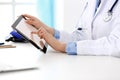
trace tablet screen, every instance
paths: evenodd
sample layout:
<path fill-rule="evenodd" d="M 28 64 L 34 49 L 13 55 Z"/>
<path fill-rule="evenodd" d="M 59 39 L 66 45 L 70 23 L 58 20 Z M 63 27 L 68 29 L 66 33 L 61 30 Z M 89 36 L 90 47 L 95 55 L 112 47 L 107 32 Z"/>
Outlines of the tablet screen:
<path fill-rule="evenodd" d="M 45 52 L 46 52 L 47 47 L 46 49 L 47 46 L 46 43 L 44 39 L 40 39 L 40 37 L 36 34 L 32 34 L 32 32 L 37 32 L 37 30 L 34 26 L 30 25 L 25 22 L 25 18 L 22 16 L 20 16 L 15 22 L 12 26 L 17 32 L 18 30 L 18 34 L 19 32 L 22 36 L 23 34 L 23 37 L 29 41 L 36 47 L 39 49 L 40 49 Z"/>

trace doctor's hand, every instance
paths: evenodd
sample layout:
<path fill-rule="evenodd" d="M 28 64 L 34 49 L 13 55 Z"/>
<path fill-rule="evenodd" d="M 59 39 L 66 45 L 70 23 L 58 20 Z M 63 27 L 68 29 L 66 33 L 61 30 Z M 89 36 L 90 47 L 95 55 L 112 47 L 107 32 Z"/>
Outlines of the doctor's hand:
<path fill-rule="evenodd" d="M 40 38 L 44 39 L 47 43 L 48 44 L 54 49 L 61 52 L 65 53 L 66 47 L 66 43 L 61 42 L 54 38 L 50 33 L 46 31 L 47 30 L 41 27 L 38 31 L 39 32 L 32 32 L 32 34 L 37 34 Z"/>
<path fill-rule="evenodd" d="M 45 24 L 37 18 L 33 16 L 27 14 L 23 14 L 23 16 L 27 18 L 26 23 L 27 23 L 34 26 L 34 27 L 38 29 L 42 27 L 45 29 L 46 29 L 46 31 L 53 35 L 54 35 L 54 29 L 51 28 Z"/>
<path fill-rule="evenodd" d="M 46 31 L 46 28 L 45 30 L 42 26 L 41 29 L 40 27 L 37 33 L 38 36 L 42 39 L 43 39 L 47 40 L 48 36 L 52 35 L 50 34 Z"/>
<path fill-rule="evenodd" d="M 34 26 L 38 29 L 41 28 L 39 27 L 44 25 L 45 26 L 39 19 L 33 16 L 27 14 L 23 14 L 23 16 L 27 18 L 26 23 L 27 23 Z"/>

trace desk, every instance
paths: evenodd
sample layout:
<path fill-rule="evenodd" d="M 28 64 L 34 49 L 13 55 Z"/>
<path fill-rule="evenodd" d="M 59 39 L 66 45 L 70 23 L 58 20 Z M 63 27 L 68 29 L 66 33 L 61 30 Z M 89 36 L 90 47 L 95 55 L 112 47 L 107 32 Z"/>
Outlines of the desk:
<path fill-rule="evenodd" d="M 72 56 L 64 54 L 54 51 L 50 49 L 48 50 L 47 54 L 40 53 L 39 51 L 34 48 L 29 44 L 21 44 L 14 48 L 16 52 L 16 50 L 20 50 L 20 52 L 24 50 L 28 51 L 29 53 L 29 54 L 33 55 L 34 59 L 37 58 L 37 64 L 39 64 L 39 69 L 37 70 L 28 71 L 18 72 L 10 73 L 0 74 L 0 80 L 120 80 L 120 60 L 119 58 L 104 56 Z M 23 48 L 18 46 L 24 46 Z M 30 48 L 32 51 L 29 52 Z M 1 51 L 0 53 L 1 55 Z M 4 53 L 4 50 L 3 51 Z M 9 54 L 9 51 L 8 52 Z"/>

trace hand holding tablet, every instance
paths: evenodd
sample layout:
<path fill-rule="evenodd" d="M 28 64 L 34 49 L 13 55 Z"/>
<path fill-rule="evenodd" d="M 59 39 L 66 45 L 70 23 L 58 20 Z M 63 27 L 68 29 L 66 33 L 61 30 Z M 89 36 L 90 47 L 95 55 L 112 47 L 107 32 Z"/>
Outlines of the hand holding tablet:
<path fill-rule="evenodd" d="M 26 20 L 26 18 L 25 17 L 21 15 L 14 23 L 12 26 L 12 28 L 16 30 L 17 32 L 23 36 L 23 38 L 25 38 L 27 40 L 37 48 L 44 52 L 45 54 L 47 50 L 47 44 L 44 39 L 40 39 L 40 37 L 36 34 L 32 34 L 32 32 L 37 32 L 38 31 L 34 26 L 30 25 L 25 22 Z"/>

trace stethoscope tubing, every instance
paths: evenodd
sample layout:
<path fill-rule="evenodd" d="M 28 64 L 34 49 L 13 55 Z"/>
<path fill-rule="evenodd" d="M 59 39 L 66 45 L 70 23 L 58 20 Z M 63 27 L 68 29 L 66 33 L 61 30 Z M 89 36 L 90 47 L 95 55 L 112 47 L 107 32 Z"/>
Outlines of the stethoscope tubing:
<path fill-rule="evenodd" d="M 110 19 L 111 21 L 113 10 L 118 2 L 120 0 L 116 0 L 113 5 L 110 9 L 111 10 L 108 10 L 107 14 L 108 12 L 108 17 L 111 17 L 108 19 L 103 21 L 108 22 Z M 78 27 L 78 30 L 84 30 L 80 27 Z M 86 8 L 88 4 L 88 2 L 85 7 Z M 85 9 L 84 8 L 84 10 L 85 10 Z M 83 14 L 83 13 L 82 12 L 82 14 Z"/>
<path fill-rule="evenodd" d="M 111 14 L 115 6 L 118 2 L 120 0 L 116 0 L 112 7 L 111 7 L 109 11 Z"/>

